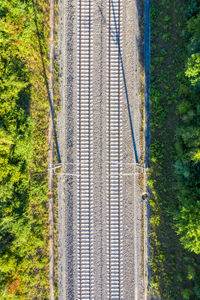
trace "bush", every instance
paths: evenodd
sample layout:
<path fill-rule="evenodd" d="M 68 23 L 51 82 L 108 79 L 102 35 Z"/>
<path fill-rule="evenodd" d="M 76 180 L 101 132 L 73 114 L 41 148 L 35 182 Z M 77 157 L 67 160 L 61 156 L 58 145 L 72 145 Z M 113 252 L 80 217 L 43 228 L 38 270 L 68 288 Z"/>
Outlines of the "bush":
<path fill-rule="evenodd" d="M 18 0 L 1 0 L 0 7 L 0 196 L 1 200 L 0 207 L 0 299 L 48 299 L 48 219 L 47 210 L 48 204 L 47 189 L 47 144 L 46 133 L 48 126 L 48 100 L 41 58 L 43 54 L 43 61 L 46 66 L 47 59 L 48 17 L 48 7 L 43 0 L 37 1 L 37 6 L 33 7 L 35 1 L 29 0 L 24 1 Z M 39 30 L 41 47 L 38 41 L 37 31 Z M 36 29 L 36 20 L 38 24 Z"/>

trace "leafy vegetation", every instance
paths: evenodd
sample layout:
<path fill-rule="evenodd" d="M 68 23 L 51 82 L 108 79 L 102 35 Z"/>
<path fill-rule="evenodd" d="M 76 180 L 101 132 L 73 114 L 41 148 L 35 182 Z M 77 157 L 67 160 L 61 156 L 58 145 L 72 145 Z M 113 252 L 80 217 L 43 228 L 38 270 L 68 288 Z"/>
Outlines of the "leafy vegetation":
<path fill-rule="evenodd" d="M 182 78 L 180 85 L 180 93 L 182 100 L 178 108 L 178 113 L 180 116 L 180 123 L 177 132 L 176 148 L 177 158 L 175 165 L 177 177 L 178 177 L 178 191 L 179 208 L 175 216 L 176 222 L 176 226 L 181 237 L 181 241 L 186 248 L 200 255 L 200 175 L 200 95 L 200 16 L 200 1 L 198 1 L 198 7 L 196 2 L 191 3 L 186 12 L 186 14 L 189 18 L 186 29 L 188 34 L 188 41 L 187 45 L 188 55 L 187 64 L 185 74 L 186 78 Z"/>
<path fill-rule="evenodd" d="M 47 140 L 48 128 L 49 108 L 45 81 L 48 51 L 47 45 L 48 39 L 48 14 L 49 7 L 44 0 L 33 1 L 29 0 L 1 0 L 0 5 L 0 195 L 1 199 L 0 204 L 0 299 L 48 299 L 48 212 L 47 159 L 48 147 Z"/>
<path fill-rule="evenodd" d="M 151 9 L 152 45 L 151 80 L 151 164 L 149 183 L 152 189 L 151 206 L 151 242 L 152 256 L 151 260 L 152 274 L 151 290 L 153 296 L 161 295 L 163 299 L 200 299 L 200 258 L 198 254 L 200 254 L 200 181 L 199 177 L 200 165 L 200 123 L 199 119 L 200 109 L 199 95 L 200 81 L 200 65 L 199 61 L 200 39 L 200 1 L 161 0 L 163 1 L 152 0 Z"/>

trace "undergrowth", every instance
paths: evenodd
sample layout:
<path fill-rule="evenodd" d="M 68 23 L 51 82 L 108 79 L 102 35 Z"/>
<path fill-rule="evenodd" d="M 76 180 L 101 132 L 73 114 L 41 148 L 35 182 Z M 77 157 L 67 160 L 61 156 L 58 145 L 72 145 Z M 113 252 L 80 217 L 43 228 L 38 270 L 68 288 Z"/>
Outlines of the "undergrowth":
<path fill-rule="evenodd" d="M 198 87 L 193 85 L 187 74 L 190 61 L 188 47 L 193 39 L 194 31 L 188 29 L 188 23 L 191 17 L 195 14 L 194 9 L 200 5 L 195 1 L 197 5 L 192 8 L 189 1 L 151 0 L 151 53 L 152 57 L 151 64 L 151 155 L 150 177 L 149 181 L 152 191 L 150 203 L 151 207 L 151 267 L 152 272 L 151 289 L 152 299 L 160 296 L 164 299 L 200 299 L 200 279 L 199 237 L 200 232 L 199 225 L 199 181 L 197 175 L 199 164 L 198 150 L 199 146 L 198 107 Z M 193 9 L 190 16 L 188 11 Z M 190 219 L 190 228 L 188 225 Z"/>
<path fill-rule="evenodd" d="M 49 299 L 48 267 L 48 188 L 47 171 L 49 106 L 47 90 L 48 66 L 49 11 L 49 3 L 42 0 L 34 1 L 10 0 L 2 0 L 0 4 L 0 99 L 0 194 L 1 198 L 0 211 L 0 299 Z"/>

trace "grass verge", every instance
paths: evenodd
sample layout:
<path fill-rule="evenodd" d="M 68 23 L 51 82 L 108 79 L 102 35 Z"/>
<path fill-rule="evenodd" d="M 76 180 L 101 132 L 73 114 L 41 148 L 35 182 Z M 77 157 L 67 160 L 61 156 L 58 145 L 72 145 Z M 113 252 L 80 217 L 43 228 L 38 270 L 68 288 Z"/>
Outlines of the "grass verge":
<path fill-rule="evenodd" d="M 17 0 L 2 0 L 0 4 L 0 70 L 1 74 L 0 85 L 0 129 L 1 133 L 0 144 L 0 193 L 1 199 L 0 210 L 0 255 L 0 299 L 49 299 L 49 255 L 48 246 L 49 238 L 48 215 L 48 137 L 49 115 L 48 87 L 49 25 L 49 3 L 42 0 L 29 0 L 25 1 Z"/>
<path fill-rule="evenodd" d="M 151 0 L 151 20 L 152 36 L 151 55 L 152 55 L 151 68 L 151 163 L 149 184 L 152 190 L 152 196 L 150 201 L 151 209 L 151 269 L 152 273 L 151 288 L 152 299 L 157 299 L 158 295 L 165 299 L 200 299 L 199 280 L 200 273 L 199 260 L 199 256 L 186 250 L 181 243 L 176 231 L 176 223 L 174 219 L 174 213 L 179 210 L 178 192 L 178 182 L 174 167 L 176 160 L 176 150 L 175 146 L 177 129 L 180 125 L 180 116 L 177 112 L 178 107 L 183 98 L 180 92 L 180 74 L 184 74 L 187 57 L 186 45 L 187 41 L 185 31 L 187 20 L 185 16 L 185 11 L 189 1 Z"/>

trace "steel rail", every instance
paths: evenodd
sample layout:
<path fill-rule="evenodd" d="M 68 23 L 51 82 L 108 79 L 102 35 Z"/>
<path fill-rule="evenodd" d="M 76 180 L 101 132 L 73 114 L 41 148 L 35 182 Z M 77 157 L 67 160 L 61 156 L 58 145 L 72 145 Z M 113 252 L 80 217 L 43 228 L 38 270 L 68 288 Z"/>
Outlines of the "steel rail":
<path fill-rule="evenodd" d="M 111 34 L 117 29 L 119 41 L 121 40 L 120 31 L 120 18 L 121 10 L 120 0 L 114 0 L 113 4 L 115 8 L 115 17 L 112 11 L 112 4 L 111 0 L 107 0 L 107 15 L 108 19 L 107 36 L 107 118 L 106 128 L 107 136 L 106 153 L 107 157 L 106 168 L 106 191 L 107 213 L 107 295 L 107 299 L 123 299 L 123 273 L 122 250 L 122 177 L 121 175 L 122 167 L 120 163 L 122 160 L 122 99 L 121 95 L 122 79 L 120 56 L 119 57 L 118 45 Z"/>
<path fill-rule="evenodd" d="M 93 5 L 92 0 L 78 0 L 78 50 L 77 61 L 78 69 L 77 92 L 77 172 L 79 175 L 77 179 L 77 243 L 78 247 L 77 260 L 77 295 L 78 299 L 94 299 L 93 256 L 93 100 L 92 87 L 93 43 L 93 27 L 92 23 L 93 15 Z"/>

